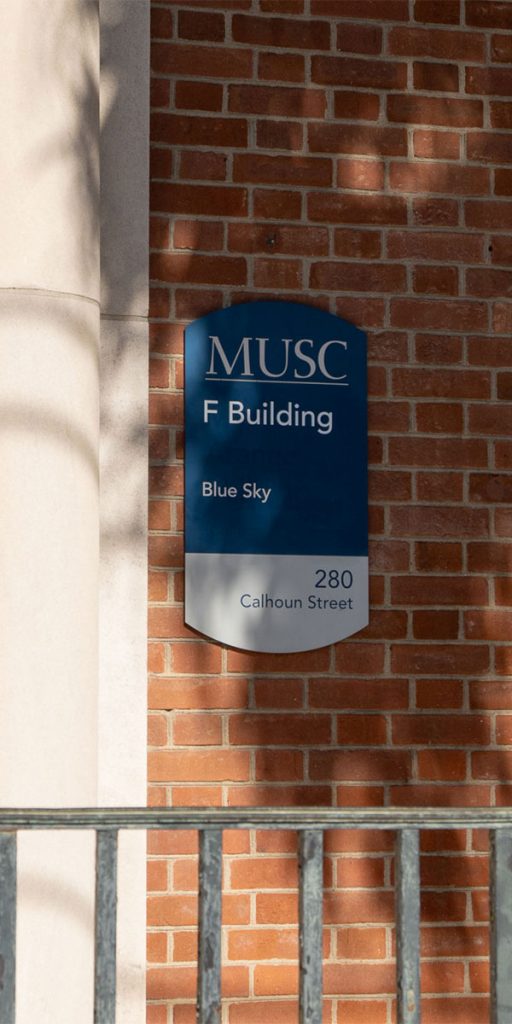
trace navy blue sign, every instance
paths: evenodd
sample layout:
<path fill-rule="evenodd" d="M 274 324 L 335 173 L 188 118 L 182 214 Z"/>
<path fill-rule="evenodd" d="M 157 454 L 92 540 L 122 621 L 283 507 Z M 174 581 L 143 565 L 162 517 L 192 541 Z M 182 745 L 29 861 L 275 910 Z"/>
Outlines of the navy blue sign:
<path fill-rule="evenodd" d="M 361 629 L 367 620 L 367 463 L 365 335 L 349 323 L 317 308 L 289 302 L 254 302 L 218 311 L 196 321 L 185 331 L 186 621 L 197 629 L 234 646 L 257 650 L 299 650 L 326 644 Z"/>

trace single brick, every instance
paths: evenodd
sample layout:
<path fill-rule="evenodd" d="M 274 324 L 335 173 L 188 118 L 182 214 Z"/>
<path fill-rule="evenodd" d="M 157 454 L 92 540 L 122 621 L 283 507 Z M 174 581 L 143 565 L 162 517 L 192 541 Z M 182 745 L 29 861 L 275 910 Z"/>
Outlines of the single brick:
<path fill-rule="evenodd" d="M 512 10 L 507 0 L 472 0 L 466 0 L 466 23 L 471 26 L 475 26 L 485 28 L 496 28 L 504 31 L 508 29 L 512 29 Z"/>
<path fill-rule="evenodd" d="M 457 267 L 435 266 L 423 266 L 415 268 L 413 275 L 413 289 L 415 293 L 422 294 L 438 294 L 455 296 L 459 294 L 459 277 Z"/>
<path fill-rule="evenodd" d="M 314 153 L 349 153 L 372 156 L 377 153 L 380 157 L 389 156 L 405 156 L 407 152 L 407 138 L 405 130 L 400 128 L 363 125 L 348 125 L 328 123 L 309 124 L 308 130 L 309 150 Z"/>
<path fill-rule="evenodd" d="M 224 15 L 220 13 L 188 10 L 180 10 L 178 13 L 178 36 L 185 39 L 218 42 L 224 41 L 225 33 L 225 22 Z"/>
<path fill-rule="evenodd" d="M 340 193 L 336 194 L 321 192 L 310 192 L 308 199 L 308 213 L 311 220 L 330 223 L 360 224 L 373 225 L 393 225 L 407 223 L 407 209 L 405 201 L 400 197 L 373 195 L 346 196 Z"/>
<path fill-rule="evenodd" d="M 287 117 L 320 118 L 324 116 L 326 105 L 326 98 L 323 90 L 316 89 L 242 84 L 229 86 L 229 111 L 237 113 L 266 115 L 273 117 Z"/>
<path fill-rule="evenodd" d="M 181 43 L 153 43 L 151 53 L 151 62 L 152 70 L 158 73 L 178 76 L 183 75 L 187 76 L 192 72 L 196 76 L 223 79 L 249 79 L 252 75 L 253 54 L 250 48 L 246 49 L 229 47 L 213 47 L 188 45 Z"/>
<path fill-rule="evenodd" d="M 459 24 L 461 13 L 460 0 L 415 0 L 414 7 L 414 21 L 428 23 Z"/>
<path fill-rule="evenodd" d="M 371 24 L 340 22 L 337 27 L 337 34 L 336 49 L 343 53 L 351 53 L 377 55 L 381 53 L 382 47 L 382 30 L 380 26 Z M 343 10 L 341 6 L 339 10 L 341 14 Z"/>
<path fill-rule="evenodd" d="M 152 114 L 152 137 L 155 141 L 175 145 L 222 147 L 245 147 L 247 143 L 247 122 L 240 118 L 207 118 L 199 116 L 178 115 L 159 112 Z"/>
<path fill-rule="evenodd" d="M 312 157 L 294 157 L 292 161 L 288 157 L 269 155 L 243 154 L 236 154 L 234 158 L 233 171 L 233 180 L 237 182 L 250 183 L 296 185 L 317 187 L 330 185 L 332 180 L 332 167 L 331 162 L 328 158 Z"/>
<path fill-rule="evenodd" d="M 330 43 L 330 33 L 329 26 L 325 21 L 305 20 L 295 20 L 287 18 L 271 17 L 258 17 L 240 14 L 233 17 L 232 26 L 233 39 L 237 42 L 249 43 L 253 46 L 274 47 L 313 50 L 329 49 Z"/>
<path fill-rule="evenodd" d="M 389 95 L 387 102 L 387 109 L 388 117 L 391 122 L 397 122 L 430 125 L 445 125 L 452 128 L 457 127 L 481 127 L 483 123 L 483 102 L 479 100 L 469 100 L 450 98 L 435 98 L 403 95 Z"/>
<path fill-rule="evenodd" d="M 280 83 L 289 81 L 303 83 L 305 76 L 305 57 L 299 54 L 287 54 L 268 52 L 260 52 L 258 59 L 258 78 L 261 80 L 273 80 Z"/>
<path fill-rule="evenodd" d="M 313 56 L 311 67 L 312 82 L 325 85 L 346 86 L 354 88 L 365 88 L 398 90 L 405 89 L 407 82 L 407 63 L 387 60 L 365 60 L 351 57 L 321 56 Z"/>
<path fill-rule="evenodd" d="M 494 68 L 488 67 L 484 68 L 472 67 L 466 68 L 466 91 L 468 94 L 489 95 L 501 95 L 506 97 L 510 97 L 512 89 L 512 71 L 507 68 Z"/>
<path fill-rule="evenodd" d="M 223 85 L 210 82 L 196 82 L 188 80 L 186 81 L 177 81 L 175 87 L 175 105 L 177 109 L 216 111 L 222 110 L 223 94 Z"/>
<path fill-rule="evenodd" d="M 459 331 L 480 329 L 485 330 L 488 324 L 488 312 L 487 307 L 484 303 L 456 300 L 440 300 L 435 302 L 417 299 L 396 299 L 391 301 L 391 322 L 393 326 L 404 328 L 421 328 Z"/>
<path fill-rule="evenodd" d="M 377 191 L 382 189 L 384 185 L 384 166 L 383 162 L 375 160 L 353 160 L 339 160 L 337 170 L 337 180 L 338 186 L 348 189 Z"/>
<path fill-rule="evenodd" d="M 228 226 L 228 249 L 233 252 L 262 254 L 266 252 L 271 253 L 291 255 L 327 255 L 329 246 L 328 229 L 323 227 L 308 227 L 300 225 L 272 225 L 253 222 L 249 223 L 233 223 Z"/>
<path fill-rule="evenodd" d="M 341 120 L 366 121 L 375 121 L 378 119 L 380 110 L 380 96 L 377 94 L 371 94 L 367 92 L 355 92 L 347 90 L 334 90 L 334 114 L 337 119 Z"/>
<path fill-rule="evenodd" d="M 486 55 L 486 39 L 483 33 L 460 31 L 452 29 L 424 28 L 411 28 L 399 26 L 390 29 L 388 41 L 389 53 L 398 56 L 432 57 L 437 60 L 444 59 L 450 59 L 475 63 L 484 63 Z"/>
<path fill-rule="evenodd" d="M 460 148 L 461 138 L 459 134 L 455 132 L 424 129 L 414 131 L 413 136 L 414 156 L 426 159 L 450 159 L 459 160 L 460 156 Z"/>
<path fill-rule="evenodd" d="M 512 103 L 500 101 L 492 102 L 490 102 L 491 123 L 491 127 L 509 131 L 512 126 Z"/>
<path fill-rule="evenodd" d="M 421 163 L 392 162 L 390 168 L 390 185 L 392 189 L 408 192 L 449 193 L 453 195 L 485 195 L 489 190 L 490 176 L 487 168 L 463 167 L 456 164 L 444 164 L 439 162 Z"/>
<path fill-rule="evenodd" d="M 290 121 L 268 120 L 257 121 L 256 138 L 256 143 L 259 148 L 270 149 L 285 149 L 293 151 L 299 151 L 303 149 L 304 131 L 303 123 Z"/>
<path fill-rule="evenodd" d="M 459 88 L 459 70 L 457 64 L 442 64 L 430 62 L 415 62 L 413 65 L 413 79 L 414 89 L 429 92 L 435 91 L 448 92 L 458 92 Z"/>

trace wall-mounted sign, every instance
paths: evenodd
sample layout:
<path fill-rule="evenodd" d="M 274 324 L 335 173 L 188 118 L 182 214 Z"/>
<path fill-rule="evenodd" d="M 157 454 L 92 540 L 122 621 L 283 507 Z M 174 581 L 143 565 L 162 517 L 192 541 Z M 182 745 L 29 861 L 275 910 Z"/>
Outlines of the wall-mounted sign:
<path fill-rule="evenodd" d="M 191 627 L 223 643 L 247 650 L 269 652 L 293 652 L 321 647 L 344 638 L 363 628 L 368 622 L 366 370 L 366 335 L 347 322 L 311 306 L 279 301 L 247 303 L 210 314 L 192 323 L 185 332 L 186 521 L 185 526 L 185 620 Z"/>

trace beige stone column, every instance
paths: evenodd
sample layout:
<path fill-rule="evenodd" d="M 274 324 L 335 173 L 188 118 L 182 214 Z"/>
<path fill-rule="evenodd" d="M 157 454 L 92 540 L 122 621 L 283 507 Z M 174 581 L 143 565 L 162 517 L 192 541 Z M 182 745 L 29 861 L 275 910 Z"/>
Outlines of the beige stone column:
<path fill-rule="evenodd" d="M 101 38 L 101 327 L 100 350 L 101 384 L 100 504 L 101 516 L 100 575 L 100 664 L 98 798 L 100 805 L 129 806 L 146 804 L 147 698 L 147 524 L 148 312 L 149 0 L 100 0 Z M 120 834 L 119 872 L 118 975 L 117 1018 L 120 1024 L 145 1024 L 146 897 L 145 832 Z"/>
<path fill-rule="evenodd" d="M 97 801 L 98 640 L 99 227 L 99 5 L 88 0 L 9 0 L 0 4 L 0 122 L 2 126 L 0 300 L 0 804 L 28 806 L 92 805 Z M 45 834 L 22 835 L 19 845 L 17 1024 L 89 1024 L 92 1019 L 93 836 Z"/>

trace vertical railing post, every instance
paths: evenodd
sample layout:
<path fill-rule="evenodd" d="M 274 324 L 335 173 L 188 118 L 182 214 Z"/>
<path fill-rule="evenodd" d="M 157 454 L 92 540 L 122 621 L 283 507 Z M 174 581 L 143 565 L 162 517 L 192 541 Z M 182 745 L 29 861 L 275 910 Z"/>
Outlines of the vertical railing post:
<path fill-rule="evenodd" d="M 512 1019 L 512 829 L 491 830 L 490 881 L 491 955 L 491 1024 L 508 1024 Z"/>
<path fill-rule="evenodd" d="M 397 979 L 397 1014 L 398 1024 L 420 1024 L 421 1018 L 420 974 L 419 944 L 420 940 L 420 882 L 419 859 L 419 831 L 415 829 L 403 829 L 397 833 L 395 867 L 395 888 L 397 944 L 396 957 Z"/>
<path fill-rule="evenodd" d="M 0 836 L 0 1018 L 1 1024 L 15 1024 L 15 988 L 16 942 L 17 850 L 17 833 L 2 832 Z"/>
<path fill-rule="evenodd" d="M 115 1024 L 116 1018 L 116 950 L 117 928 L 117 868 L 118 834 L 116 829 L 96 831 L 96 897 L 95 920 L 95 975 L 94 1024 Z"/>
<path fill-rule="evenodd" d="M 198 1024 L 220 1024 L 221 996 L 221 913 L 222 891 L 222 831 L 218 829 L 208 829 L 200 831 L 199 842 L 199 916 L 198 961 L 197 1018 Z"/>
<path fill-rule="evenodd" d="M 299 833 L 299 937 L 300 959 L 299 1018 L 301 1024 L 322 1024 L 322 974 L 323 952 L 322 944 L 323 908 L 323 832 L 319 830 L 304 830 Z"/>

